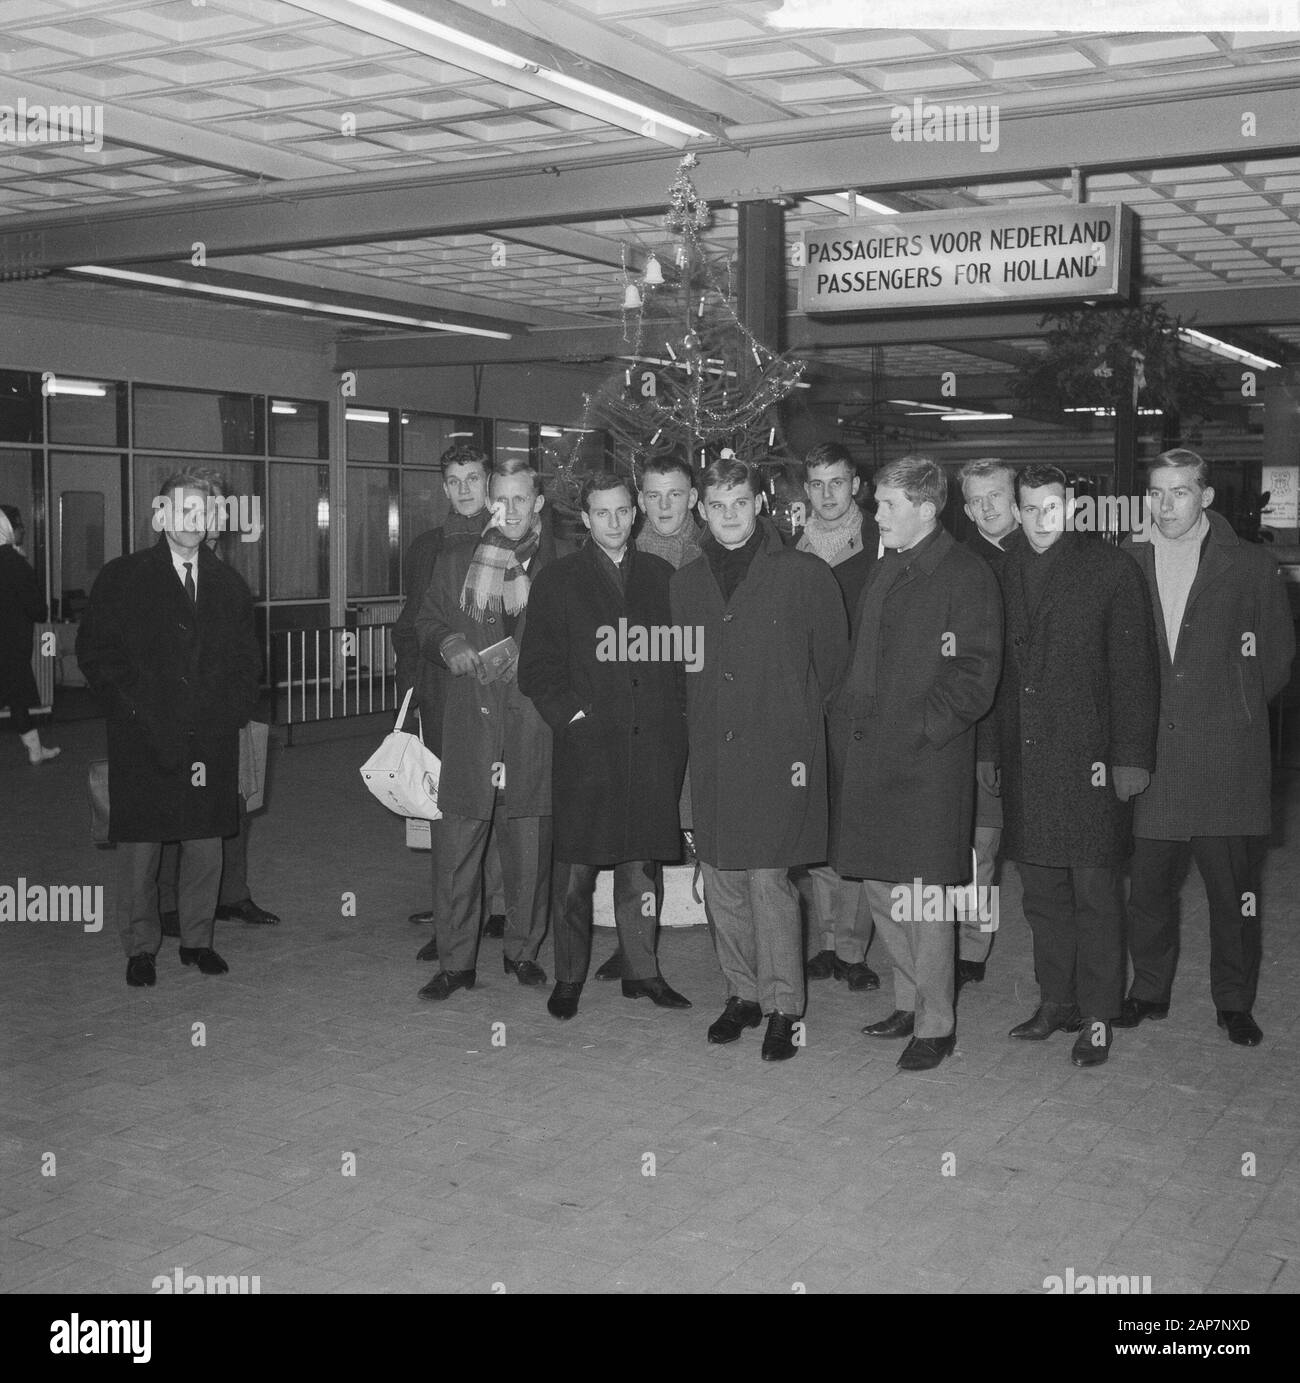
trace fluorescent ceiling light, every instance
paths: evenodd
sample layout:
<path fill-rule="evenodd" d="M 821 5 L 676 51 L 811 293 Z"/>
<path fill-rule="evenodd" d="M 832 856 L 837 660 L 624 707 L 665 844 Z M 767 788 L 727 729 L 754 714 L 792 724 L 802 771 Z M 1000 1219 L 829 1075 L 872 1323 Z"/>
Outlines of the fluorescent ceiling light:
<path fill-rule="evenodd" d="M 544 426 L 540 428 L 540 436 L 554 438 L 563 437 L 564 431 L 562 428 L 550 426 Z"/>
<path fill-rule="evenodd" d="M 296 416 L 298 411 L 294 405 L 287 403 L 277 401 L 273 401 L 271 405 L 271 413 L 276 414 L 292 416 Z"/>
<path fill-rule="evenodd" d="M 186 293 L 219 297 L 269 306 L 309 311 L 320 314 L 506 340 L 511 339 L 511 333 L 448 322 L 343 306 L 315 300 L 275 294 L 105 266 L 82 265 L 69 267 L 66 272 L 150 286 L 178 289 Z"/>
<path fill-rule="evenodd" d="M 404 46 L 502 83 L 674 147 L 681 147 L 688 139 L 708 137 L 703 130 L 643 104 L 548 67 L 512 51 L 387 0 L 289 0 L 295 7 Z M 410 42 L 416 36 L 432 39 L 480 59 L 474 64 L 433 45 Z"/>
<path fill-rule="evenodd" d="M 348 408 L 345 415 L 347 421 L 373 423 L 386 423 L 390 420 L 387 410 L 378 410 L 358 408 Z"/>
<path fill-rule="evenodd" d="M 1010 413 L 981 413 L 969 411 L 952 413 L 944 413 L 940 415 L 941 420 L 951 422 L 965 422 L 1014 419 L 1014 415 Z"/>
<path fill-rule="evenodd" d="M 86 380 L 61 378 L 55 373 L 48 382 L 48 394 L 90 397 L 106 397 L 107 386 L 101 382 Z"/>
<path fill-rule="evenodd" d="M 1261 369 L 1281 368 L 1279 363 L 1234 346 L 1215 337 L 1187 328 L 1181 328 L 1178 334 L 1180 338 L 1187 343 L 1201 348 L 1228 360 Z"/>

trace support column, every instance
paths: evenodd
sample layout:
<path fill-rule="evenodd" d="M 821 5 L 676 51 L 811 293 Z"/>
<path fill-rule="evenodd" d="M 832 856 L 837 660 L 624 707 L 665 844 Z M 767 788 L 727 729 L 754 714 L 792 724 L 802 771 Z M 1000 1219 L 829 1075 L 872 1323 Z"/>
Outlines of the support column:
<path fill-rule="evenodd" d="M 778 353 L 784 349 L 785 303 L 784 232 L 784 207 L 773 201 L 753 201 L 739 204 L 737 297 L 739 318 L 763 346 Z"/>

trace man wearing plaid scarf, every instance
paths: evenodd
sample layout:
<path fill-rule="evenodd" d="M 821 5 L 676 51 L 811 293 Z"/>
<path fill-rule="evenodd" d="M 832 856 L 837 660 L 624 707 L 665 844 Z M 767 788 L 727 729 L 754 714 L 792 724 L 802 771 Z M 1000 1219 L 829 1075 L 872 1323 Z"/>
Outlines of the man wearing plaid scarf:
<path fill-rule="evenodd" d="M 554 542 L 543 529 L 540 476 L 521 459 L 511 459 L 493 470 L 490 480 L 490 519 L 482 535 L 451 538 L 436 565 L 416 623 L 422 655 L 443 660 L 452 675 L 443 716 L 439 806 L 444 815 L 434 835 L 436 856 L 435 921 L 439 972 L 419 993 L 423 999 L 440 1000 L 475 985 L 483 884 L 481 871 L 490 832 L 499 841 L 506 896 L 504 971 L 530 987 L 547 981 L 536 959 L 547 928 L 551 869 L 551 732 L 530 701 L 518 692 L 514 660 L 501 667 L 481 654 L 511 637 L 516 649 L 523 636 L 531 578 L 554 556 Z"/>

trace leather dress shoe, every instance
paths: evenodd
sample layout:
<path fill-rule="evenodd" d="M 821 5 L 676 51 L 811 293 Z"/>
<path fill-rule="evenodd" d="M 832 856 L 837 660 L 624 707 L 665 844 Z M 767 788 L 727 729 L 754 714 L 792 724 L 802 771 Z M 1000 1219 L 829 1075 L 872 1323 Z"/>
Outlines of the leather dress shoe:
<path fill-rule="evenodd" d="M 1104 1064 L 1108 1059 L 1112 1038 L 1111 1023 L 1100 1020 L 1085 1019 L 1082 1028 L 1072 1048 L 1071 1055 L 1072 1064 L 1078 1067 L 1090 1067 Z"/>
<path fill-rule="evenodd" d="M 836 961 L 835 953 L 831 950 L 824 950 L 809 959 L 806 964 L 806 977 L 810 980 L 820 980 L 830 978 L 835 973 Z"/>
<path fill-rule="evenodd" d="M 548 1012 L 558 1020 L 570 1020 L 578 1010 L 582 984 L 569 982 L 557 982 L 547 1004 Z"/>
<path fill-rule="evenodd" d="M 1252 1047 L 1259 1045 L 1262 1040 L 1263 1034 L 1249 1011 L 1216 1010 L 1218 1026 L 1226 1029 L 1230 1040 L 1235 1044 Z"/>
<path fill-rule="evenodd" d="M 649 997 L 656 1006 L 673 1009 L 683 1009 L 692 1007 L 691 1002 L 669 986 L 662 976 L 654 976 L 649 978 L 633 980 L 625 979 L 621 982 L 623 997 L 630 998 Z"/>
<path fill-rule="evenodd" d="M 275 914 L 260 907 L 249 897 L 238 903 L 217 906 L 214 917 L 218 920 L 236 920 L 253 925 L 272 925 L 280 923 L 280 918 Z"/>
<path fill-rule="evenodd" d="M 602 981 L 613 980 L 622 980 L 624 971 L 623 958 L 621 948 L 617 948 L 613 954 L 595 972 L 595 978 Z"/>
<path fill-rule="evenodd" d="M 849 990 L 853 992 L 861 992 L 874 991 L 880 988 L 880 976 L 863 961 L 846 965 L 844 974 Z"/>
<path fill-rule="evenodd" d="M 908 1071 L 920 1071 L 932 1069 L 955 1049 L 955 1035 L 950 1034 L 942 1037 L 928 1038 L 913 1037 L 899 1059 L 897 1064 L 900 1069 Z"/>
<path fill-rule="evenodd" d="M 458 989 L 470 989 L 474 987 L 476 979 L 476 971 L 472 969 L 452 972 L 442 970 L 429 982 L 418 991 L 419 997 L 426 1000 L 437 1001 L 445 1000 Z"/>
<path fill-rule="evenodd" d="M 126 981 L 129 986 L 136 987 L 154 986 L 156 982 L 156 970 L 153 956 L 146 953 L 138 953 L 129 957 L 126 974 Z"/>
<path fill-rule="evenodd" d="M 408 919 L 411 924 L 420 925 L 433 925 L 436 921 L 436 913 L 432 910 L 417 912 L 410 914 Z"/>
<path fill-rule="evenodd" d="M 164 937 L 177 938 L 181 937 L 178 911 L 166 911 L 160 913 L 161 932 Z"/>
<path fill-rule="evenodd" d="M 968 983 L 982 983 L 985 977 L 985 963 L 959 959 L 956 964 L 954 980 L 955 992 L 959 992 L 962 986 Z"/>
<path fill-rule="evenodd" d="M 745 1029 L 757 1027 L 763 1017 L 758 1002 L 743 1000 L 736 996 L 732 996 L 727 999 L 722 1015 L 707 1029 L 707 1039 L 710 1044 L 722 1045 L 737 1041 Z"/>
<path fill-rule="evenodd" d="M 505 914 L 490 914 L 484 926 L 484 936 L 491 938 L 499 939 L 504 937 L 506 922 Z"/>
<path fill-rule="evenodd" d="M 532 986 L 545 983 L 547 978 L 544 970 L 533 961 L 528 959 L 514 960 L 503 956 L 504 969 L 506 974 L 514 974 L 521 985 Z"/>
<path fill-rule="evenodd" d="M 771 1062 L 788 1060 L 796 1054 L 797 1048 L 793 1040 L 793 1031 L 797 1018 L 778 1012 L 774 1012 L 769 1016 L 768 1024 L 761 1048 L 761 1060 Z"/>
<path fill-rule="evenodd" d="M 1008 1035 L 1014 1039 L 1039 1041 L 1044 1040 L 1058 1030 L 1076 1034 L 1083 1025 L 1083 1020 L 1076 1005 L 1042 1002 L 1031 1018 L 1011 1029 Z"/>
<path fill-rule="evenodd" d="M 229 968 L 226 962 L 211 947 L 191 948 L 181 946 L 178 951 L 183 965 L 197 965 L 201 973 L 208 975 L 217 975 L 227 973 Z"/>
<path fill-rule="evenodd" d="M 432 961 L 438 959 L 438 952 L 437 939 L 435 934 L 417 953 L 417 960 L 424 961 Z"/>
<path fill-rule="evenodd" d="M 861 1030 L 864 1035 L 882 1038 L 898 1038 L 911 1037 L 914 1031 L 915 1011 L 896 1010 L 883 1020 L 864 1026 Z"/>
<path fill-rule="evenodd" d="M 1112 1026 L 1125 1029 L 1136 1028 L 1144 1019 L 1162 1020 L 1168 1016 L 1169 1004 L 1129 997 L 1123 999 L 1121 1007 L 1121 1014 L 1112 1021 Z"/>

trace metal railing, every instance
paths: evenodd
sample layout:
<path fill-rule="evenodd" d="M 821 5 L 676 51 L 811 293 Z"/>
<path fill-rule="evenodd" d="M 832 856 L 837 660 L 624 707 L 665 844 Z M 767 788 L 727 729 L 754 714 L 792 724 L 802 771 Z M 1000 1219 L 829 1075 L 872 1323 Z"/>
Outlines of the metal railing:
<path fill-rule="evenodd" d="M 278 707 L 283 707 L 288 744 L 292 746 L 294 726 L 376 713 L 397 708 L 396 681 L 392 671 L 395 662 L 390 623 L 365 623 L 356 625 L 282 631 L 275 635 L 276 668 L 274 677 Z"/>

